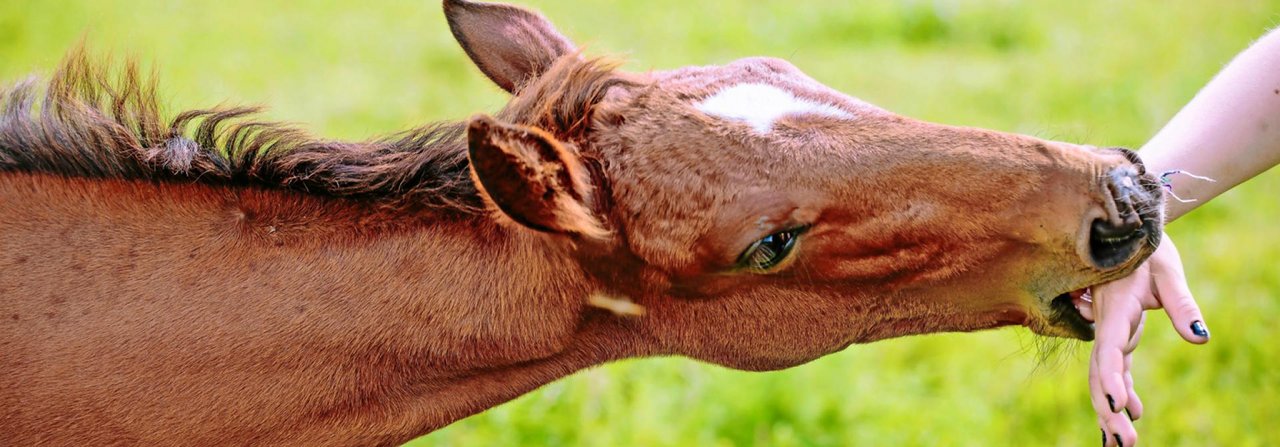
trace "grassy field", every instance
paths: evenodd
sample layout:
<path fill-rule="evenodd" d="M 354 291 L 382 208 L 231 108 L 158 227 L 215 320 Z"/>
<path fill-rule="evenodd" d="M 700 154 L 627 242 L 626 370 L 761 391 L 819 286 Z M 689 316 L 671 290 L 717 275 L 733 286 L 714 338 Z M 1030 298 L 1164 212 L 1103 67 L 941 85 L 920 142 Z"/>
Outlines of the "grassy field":
<path fill-rule="evenodd" d="M 623 55 L 633 71 L 721 63 L 749 55 L 783 56 L 826 84 L 899 113 L 939 122 L 992 128 L 1070 141 L 1138 147 L 1232 56 L 1280 18 L 1279 1 L 1192 2 L 1183 0 L 1035 2 L 987 1 L 621 1 L 529 0 L 593 54 Z M 744 373 L 675 358 L 628 361 L 589 370 L 413 442 L 414 446 L 529 445 L 1094 445 L 1099 437 L 1086 392 L 1087 345 L 1071 344 L 1043 361 L 1038 340 L 1021 328 L 970 334 L 931 335 L 858 346 L 801 367 L 775 373 Z M 156 65 L 169 106 L 175 109 L 227 102 L 269 104 L 273 118 L 307 124 L 327 136 L 361 138 L 430 120 L 455 119 L 501 107 L 505 97 L 472 67 L 454 43 L 435 1 L 250 1 L 7 0 L 0 2 L 0 77 L 5 83 L 52 69 L 63 52 L 84 36 L 96 52 L 135 55 Z M 1148 415 L 1137 424 L 1145 445 L 1280 446 L 1280 299 L 1280 172 L 1271 172 L 1215 201 L 1168 228 L 1184 254 L 1190 278 L 1213 331 L 1213 342 L 1201 348 L 1181 343 L 1161 315 L 1153 318 L 1134 364 Z"/>

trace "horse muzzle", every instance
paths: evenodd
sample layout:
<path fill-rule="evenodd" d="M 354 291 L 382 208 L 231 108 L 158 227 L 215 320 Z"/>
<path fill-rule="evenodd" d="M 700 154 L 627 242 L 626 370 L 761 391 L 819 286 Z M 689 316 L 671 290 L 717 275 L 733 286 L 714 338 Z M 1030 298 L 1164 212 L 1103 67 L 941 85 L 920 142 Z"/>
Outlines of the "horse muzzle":
<path fill-rule="evenodd" d="M 1117 148 L 1132 163 L 1112 168 L 1103 175 L 1099 187 L 1103 193 L 1103 203 L 1104 215 L 1089 221 L 1087 255 L 1088 259 L 1095 268 L 1108 271 L 1135 264 L 1150 254 L 1159 243 L 1163 225 L 1163 194 L 1158 179 L 1148 173 L 1136 153 L 1127 149 Z"/>

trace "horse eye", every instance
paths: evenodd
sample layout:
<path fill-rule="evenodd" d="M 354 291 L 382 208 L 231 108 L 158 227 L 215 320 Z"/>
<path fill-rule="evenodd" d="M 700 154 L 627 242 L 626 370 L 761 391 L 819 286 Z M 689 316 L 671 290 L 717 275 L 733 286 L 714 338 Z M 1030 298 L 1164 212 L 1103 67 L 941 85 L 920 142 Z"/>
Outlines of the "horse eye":
<path fill-rule="evenodd" d="M 803 228 L 795 228 L 771 234 L 754 242 L 739 256 L 738 265 L 743 268 L 760 271 L 766 271 L 778 265 L 789 256 L 795 245 L 797 237 L 803 232 Z"/>

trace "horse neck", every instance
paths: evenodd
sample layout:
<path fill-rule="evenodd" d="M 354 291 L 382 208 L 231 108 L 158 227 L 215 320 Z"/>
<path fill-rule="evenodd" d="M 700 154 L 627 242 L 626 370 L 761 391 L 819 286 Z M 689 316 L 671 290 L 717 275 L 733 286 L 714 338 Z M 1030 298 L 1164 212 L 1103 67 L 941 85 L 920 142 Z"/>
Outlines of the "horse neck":
<path fill-rule="evenodd" d="M 166 380 L 193 380 L 188 386 L 208 388 L 203 393 L 149 394 L 165 405 L 231 409 L 218 414 L 258 419 L 202 421 L 210 426 L 270 427 L 282 439 L 338 439 L 357 435 L 356 427 L 383 427 L 380 440 L 405 440 L 501 403 L 579 369 L 641 352 L 629 343 L 621 321 L 585 307 L 593 282 L 570 261 L 567 247 L 532 231 L 500 225 L 487 215 L 442 217 L 450 213 L 414 213 L 279 190 L 0 173 L 1 241 L 0 265 L 13 270 L 12 279 L 77 271 L 76 281 L 0 282 L 11 291 L 18 314 L 58 317 L 60 330 L 48 335 L 65 356 L 44 360 L 47 371 L 67 367 L 56 362 L 98 358 L 100 366 L 122 376 L 158 371 L 185 371 L 204 364 L 199 374 L 174 374 Z M 87 344 L 95 332 L 152 342 L 145 364 L 111 362 L 137 355 L 127 346 Z M 101 399 L 116 399 L 138 390 L 120 390 Z M 48 296 L 70 297 L 75 303 L 49 301 Z M 73 314 L 51 306 L 83 308 Z"/>
<path fill-rule="evenodd" d="M 569 261 L 567 248 L 528 230 L 501 226 L 486 218 L 436 224 L 407 234 L 408 245 L 426 247 L 405 269 L 422 280 L 404 282 L 415 290 L 394 294 L 415 297 L 402 313 L 423 316 L 405 329 L 386 333 L 386 337 L 410 339 L 403 347 L 426 355 L 403 355 L 397 364 L 384 364 L 374 374 L 399 375 L 387 384 L 400 391 L 380 396 L 381 406 L 403 410 L 398 414 L 359 411 L 343 416 L 349 425 L 369 424 L 368 415 L 379 414 L 373 419 L 387 427 L 409 427 L 395 443 L 435 430 L 462 418 L 491 408 L 586 367 L 621 358 L 645 354 L 625 321 L 585 304 L 593 286 Z"/>
<path fill-rule="evenodd" d="M 362 377 L 383 377 L 381 396 L 355 395 L 359 401 L 377 400 L 382 407 L 402 410 L 398 414 L 362 409 L 337 416 L 346 425 L 384 424 L 404 431 L 384 430 L 387 436 L 417 436 L 492 407 L 586 367 L 621 358 L 645 354 L 625 321 L 585 304 L 595 285 L 571 260 L 570 245 L 531 230 L 500 224 L 487 215 L 462 218 L 426 219 L 423 224 L 380 234 L 364 246 L 349 248 L 353 263 L 378 265 L 377 259 L 395 259 L 392 265 L 374 269 L 353 264 L 352 269 L 387 273 L 385 283 L 370 287 L 369 305 L 386 309 L 370 311 L 356 326 L 385 346 L 372 352 L 351 352 L 354 369 L 347 372 Z M 352 341 L 356 347 L 367 340 Z M 381 270 L 391 266 L 394 274 Z"/>
<path fill-rule="evenodd" d="M 640 353 L 627 343 L 617 319 L 585 306 L 594 285 L 570 259 L 571 246 L 526 229 L 500 224 L 489 215 L 440 217 L 428 211 L 413 218 L 417 223 L 376 231 L 354 245 L 322 242 L 340 232 L 316 227 L 317 241 L 295 263 L 336 255 L 344 261 L 326 268 L 327 273 L 367 291 L 359 312 L 352 314 L 337 308 L 322 321 L 350 320 L 326 335 L 339 337 L 334 343 L 349 346 L 373 346 L 371 350 L 350 350 L 344 354 L 351 368 L 339 373 L 383 382 L 359 386 L 364 390 L 347 397 L 403 411 L 397 414 L 365 409 L 334 415 L 347 425 L 382 424 L 391 427 L 413 427 L 402 434 L 416 436 L 501 403 L 588 366 Z M 365 222 L 380 222 L 388 216 L 365 215 Z M 328 225 L 347 226 L 347 222 L 332 222 Z M 324 215 L 343 215 L 342 210 Z"/>

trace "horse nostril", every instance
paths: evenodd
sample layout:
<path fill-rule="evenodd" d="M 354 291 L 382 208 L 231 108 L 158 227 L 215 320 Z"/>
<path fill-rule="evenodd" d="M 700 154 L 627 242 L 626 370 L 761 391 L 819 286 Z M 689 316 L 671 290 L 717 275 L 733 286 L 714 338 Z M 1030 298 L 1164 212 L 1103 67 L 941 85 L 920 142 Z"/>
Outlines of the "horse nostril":
<path fill-rule="evenodd" d="M 1092 227 L 1092 237 L 1105 241 L 1113 241 L 1127 238 L 1132 235 L 1137 231 L 1141 230 L 1142 225 L 1139 219 L 1136 218 L 1124 221 L 1121 225 L 1115 225 L 1103 219 L 1098 219 L 1093 222 Z"/>
<path fill-rule="evenodd" d="M 1100 268 L 1109 268 L 1117 266 L 1128 260 L 1135 253 L 1147 236 L 1146 230 L 1140 222 L 1136 225 L 1132 225 L 1127 222 L 1123 225 L 1114 225 L 1104 219 L 1098 219 L 1092 222 L 1089 241 L 1090 255 L 1094 263 Z"/>

